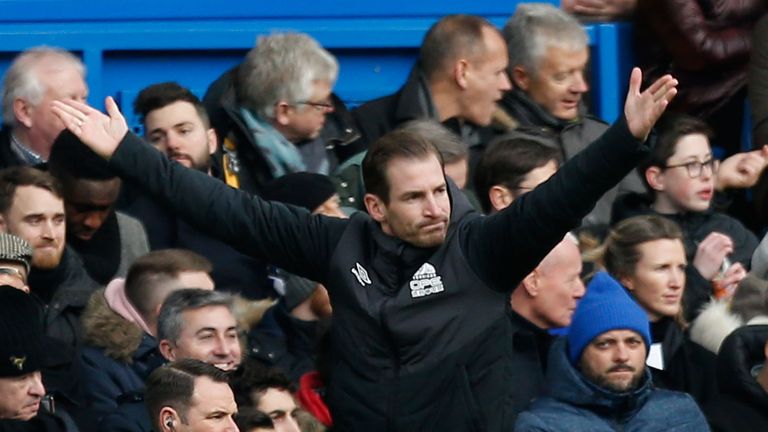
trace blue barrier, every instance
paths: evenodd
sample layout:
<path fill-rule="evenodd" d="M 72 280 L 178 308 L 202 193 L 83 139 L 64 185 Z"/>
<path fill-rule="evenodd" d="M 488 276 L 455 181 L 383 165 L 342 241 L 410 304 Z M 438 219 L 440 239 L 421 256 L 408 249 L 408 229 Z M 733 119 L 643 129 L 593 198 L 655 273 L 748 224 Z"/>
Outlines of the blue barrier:
<path fill-rule="evenodd" d="M 84 3 L 72 0 L 4 0 L 0 29 L 0 73 L 4 73 L 14 56 L 28 47 L 45 44 L 63 47 L 81 56 L 88 70 L 89 102 L 101 107 L 104 96 L 115 95 L 133 127 L 139 125 L 130 108 L 135 96 L 143 87 L 156 82 L 174 80 L 202 95 L 209 84 L 227 69 L 240 62 L 259 34 L 290 30 L 307 32 L 336 55 L 342 65 L 336 91 L 344 100 L 353 105 L 393 92 L 405 81 L 425 32 L 441 16 L 451 13 L 469 13 L 483 16 L 501 27 L 520 1 L 421 1 L 395 0 L 377 3 L 342 0 L 327 2 L 296 0 L 289 2 L 247 2 L 232 0 L 209 2 L 154 1 L 136 0 L 130 2 L 111 0 Z M 620 111 L 628 74 L 629 24 L 596 24 L 586 26 L 592 48 L 592 104 L 594 113 L 611 122 Z"/>

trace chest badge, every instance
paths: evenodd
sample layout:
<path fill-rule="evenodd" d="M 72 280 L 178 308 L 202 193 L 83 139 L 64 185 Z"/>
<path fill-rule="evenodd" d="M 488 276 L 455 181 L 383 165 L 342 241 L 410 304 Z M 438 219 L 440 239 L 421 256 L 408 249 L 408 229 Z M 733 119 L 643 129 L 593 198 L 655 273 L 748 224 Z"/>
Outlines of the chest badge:
<path fill-rule="evenodd" d="M 367 285 L 371 285 L 372 283 L 369 276 L 367 271 L 357 262 L 355 266 L 351 269 L 351 273 L 355 276 L 360 284 L 364 287 Z"/>
<path fill-rule="evenodd" d="M 441 276 L 437 275 L 435 267 L 428 263 L 424 263 L 413 276 L 410 284 L 411 294 L 412 298 L 419 298 L 444 291 L 444 287 Z"/>

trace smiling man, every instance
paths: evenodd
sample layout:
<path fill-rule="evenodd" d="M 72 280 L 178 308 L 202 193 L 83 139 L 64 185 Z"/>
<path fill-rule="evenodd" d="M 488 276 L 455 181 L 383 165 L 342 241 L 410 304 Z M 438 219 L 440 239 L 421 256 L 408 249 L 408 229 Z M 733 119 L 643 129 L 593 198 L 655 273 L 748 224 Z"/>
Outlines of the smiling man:
<path fill-rule="evenodd" d="M 653 430 L 696 431 L 709 430 L 703 415 L 691 397 L 687 394 L 654 388 L 650 373 L 644 364 L 651 341 L 649 324 L 645 313 L 626 293 L 619 283 L 604 272 L 599 272 L 592 280 L 573 317 L 568 336 L 557 341 L 550 350 L 546 392 L 516 419 L 515 431 L 561 431 L 566 424 L 569 431 Z"/>

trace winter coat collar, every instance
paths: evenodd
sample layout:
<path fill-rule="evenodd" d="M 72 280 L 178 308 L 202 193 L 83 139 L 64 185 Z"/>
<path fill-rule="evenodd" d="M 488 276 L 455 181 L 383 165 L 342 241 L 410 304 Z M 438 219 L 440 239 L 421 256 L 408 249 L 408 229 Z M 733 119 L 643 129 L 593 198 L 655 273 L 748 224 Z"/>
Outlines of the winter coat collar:
<path fill-rule="evenodd" d="M 604 417 L 614 418 L 618 423 L 624 423 L 640 410 L 652 392 L 652 382 L 649 370 L 645 368 L 644 375 L 638 388 L 632 391 L 623 393 L 611 392 L 596 385 L 587 380 L 568 360 L 565 352 L 566 344 L 565 338 L 560 338 L 554 342 L 549 355 L 547 378 L 547 395 L 564 403 L 586 409 Z"/>
<path fill-rule="evenodd" d="M 155 348 L 157 344 L 154 338 L 144 332 L 137 326 L 126 320 L 110 309 L 104 296 L 104 290 L 102 289 L 94 293 L 89 301 L 82 317 L 84 340 L 86 344 L 104 349 L 106 355 L 114 360 L 126 363 L 131 363 L 133 359 L 141 357 L 148 351 Z"/>

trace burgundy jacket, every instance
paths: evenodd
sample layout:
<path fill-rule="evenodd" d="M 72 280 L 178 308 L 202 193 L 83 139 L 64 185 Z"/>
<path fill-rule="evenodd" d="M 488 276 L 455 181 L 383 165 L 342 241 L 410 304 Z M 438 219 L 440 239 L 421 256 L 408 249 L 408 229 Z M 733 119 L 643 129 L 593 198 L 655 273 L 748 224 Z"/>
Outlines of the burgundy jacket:
<path fill-rule="evenodd" d="M 644 84 L 648 85 L 666 73 L 672 73 L 679 81 L 679 93 L 673 102 L 673 109 L 705 118 L 724 105 L 728 99 L 745 86 L 751 45 L 751 29 L 765 10 L 765 0 L 642 0 L 637 3 L 635 47 L 638 62 L 644 72 Z"/>

